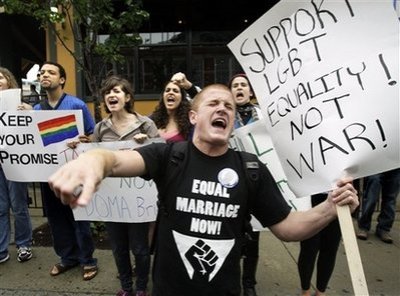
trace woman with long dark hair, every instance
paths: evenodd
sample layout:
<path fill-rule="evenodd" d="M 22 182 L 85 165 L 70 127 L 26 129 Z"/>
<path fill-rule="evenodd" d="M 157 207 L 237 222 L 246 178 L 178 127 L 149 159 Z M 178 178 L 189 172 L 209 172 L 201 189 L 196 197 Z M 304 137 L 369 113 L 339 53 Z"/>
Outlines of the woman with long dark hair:
<path fill-rule="evenodd" d="M 169 80 L 166 84 L 160 98 L 159 103 L 156 107 L 151 117 L 158 129 L 160 136 L 168 142 L 176 142 L 186 140 L 190 138 L 191 129 L 192 127 L 189 120 L 188 115 L 190 108 L 190 103 L 186 97 L 186 92 L 175 83 Z"/>

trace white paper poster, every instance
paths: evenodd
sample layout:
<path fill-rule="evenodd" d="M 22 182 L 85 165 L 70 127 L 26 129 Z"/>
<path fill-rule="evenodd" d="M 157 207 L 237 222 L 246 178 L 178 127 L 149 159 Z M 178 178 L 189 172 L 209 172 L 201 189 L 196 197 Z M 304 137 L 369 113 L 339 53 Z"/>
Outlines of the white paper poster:
<path fill-rule="evenodd" d="M 57 145 L 61 143 L 66 143 L 78 137 L 78 135 L 83 134 L 82 110 L 69 110 L 67 111 L 16 111 L 0 112 L 0 163 L 8 180 L 17 181 L 40 182 L 47 182 L 48 178 L 59 166 L 57 151 Z"/>
<path fill-rule="evenodd" d="M 338 178 L 348 174 L 356 178 L 400 167 L 399 138 L 399 22 L 391 1 L 331 1 L 281 1 L 259 19 L 228 45 L 249 77 L 264 115 L 265 122 L 292 190 L 299 197 L 331 189 Z"/>
<path fill-rule="evenodd" d="M 21 89 L 9 89 L 5 90 L 1 90 L 0 93 L 0 111 L 16 111 L 18 106 L 21 104 Z"/>
<path fill-rule="evenodd" d="M 139 177 L 121 178 L 116 178 L 110 177 L 103 180 L 89 204 L 85 207 L 78 207 L 73 210 L 75 220 L 103 221 L 122 222 L 146 222 L 155 221 L 158 212 L 157 203 L 157 191 L 156 184 L 151 180 L 147 181 Z M 156 142 L 165 142 L 162 138 L 147 139 L 144 144 L 138 144 L 134 141 L 101 142 L 99 143 L 80 143 L 75 150 L 59 145 L 59 162 L 62 164 L 74 159 L 86 151 L 97 148 L 113 150 L 129 150 Z"/>

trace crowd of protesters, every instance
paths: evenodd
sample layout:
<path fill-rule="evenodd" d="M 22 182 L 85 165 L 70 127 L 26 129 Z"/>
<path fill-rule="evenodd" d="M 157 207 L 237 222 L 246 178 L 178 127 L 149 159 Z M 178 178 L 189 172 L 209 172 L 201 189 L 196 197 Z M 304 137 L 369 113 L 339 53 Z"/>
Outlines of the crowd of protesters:
<path fill-rule="evenodd" d="M 75 221 L 72 208 L 78 204 L 86 205 L 98 183 L 106 176 L 141 176 L 155 181 L 166 213 L 159 214 L 155 223 L 128 223 L 106 222 L 106 228 L 109 236 L 121 286 L 116 296 L 141 296 L 150 295 L 147 287 L 150 273 L 150 249 L 154 252 L 152 296 L 183 295 L 257 295 L 255 286 L 259 247 L 259 232 L 248 228 L 251 213 L 277 237 L 285 241 L 302 241 L 299 261 L 302 295 L 310 295 L 310 281 L 317 254 L 333 235 L 332 229 L 326 237 L 321 235 L 334 225 L 335 239 L 327 258 L 318 267 L 327 269 L 321 282 L 318 274 L 316 295 L 323 296 L 333 270 L 340 237 L 334 204 L 348 204 L 353 212 L 359 206 L 358 196 L 349 177 L 338 181 L 337 188 L 325 194 L 306 212 L 295 212 L 287 205 L 267 168 L 256 159 L 259 175 L 257 196 L 250 198 L 242 179 L 246 178 L 239 155 L 227 146 L 233 130 L 262 118 L 249 79 L 242 73 L 233 76 L 226 85 L 216 84 L 208 86 L 201 90 L 189 81 L 183 73 L 176 73 L 166 83 L 154 112 L 143 117 L 133 109 L 134 96 L 133 87 L 126 79 L 114 75 L 106 78 L 102 83 L 101 94 L 108 116 L 96 124 L 86 104 L 80 99 L 64 92 L 67 75 L 62 65 L 49 61 L 42 64 L 38 77 L 44 98 L 34 106 L 33 110 L 83 110 L 84 134 L 68 144 L 74 149 L 80 143 L 132 140 L 142 144 L 147 138 L 162 137 L 166 142 L 141 147 L 133 151 L 112 152 L 104 150 L 90 151 L 64 166 L 50 177 L 50 183 L 41 183 L 44 210 L 52 233 L 53 247 L 60 261 L 50 267 L 50 276 L 57 276 L 77 266 L 82 268 L 82 280 L 91 280 L 98 274 L 99 270 L 89 221 Z M 16 258 L 20 263 L 32 259 L 32 226 L 29 215 L 27 183 L 8 181 L 0 165 L 0 264 L 10 260 L 10 209 L 14 215 Z M 218 236 L 190 232 L 190 219 L 206 216 L 199 209 L 206 199 L 194 192 L 192 180 L 203 180 L 224 187 L 230 197 L 228 201 L 219 200 L 217 191 L 206 197 L 226 207 L 236 207 L 234 218 L 211 217 L 223 226 Z M 381 177 L 382 199 L 387 210 L 379 216 L 376 234 L 384 242 L 389 243 L 393 241 L 389 234 L 394 218 L 394 212 L 400 179 L 398 171 L 389 184 Z M 366 240 L 372 213 L 379 195 L 379 189 L 368 179 L 361 205 L 358 238 Z M 183 156 L 184 169 L 172 182 L 166 174 L 173 151 L 179 150 Z M 0 91 L 19 87 L 10 71 L 0 66 Z M 176 204 L 182 197 L 197 204 L 197 210 L 178 210 Z M 31 105 L 21 102 L 17 110 L 31 110 Z M 74 194 L 75 188 L 84 185 L 79 197 Z M 130 250 L 136 262 L 130 263 Z M 132 278 L 134 274 L 137 278 L 134 285 Z M 242 269 L 239 261 L 243 258 Z"/>

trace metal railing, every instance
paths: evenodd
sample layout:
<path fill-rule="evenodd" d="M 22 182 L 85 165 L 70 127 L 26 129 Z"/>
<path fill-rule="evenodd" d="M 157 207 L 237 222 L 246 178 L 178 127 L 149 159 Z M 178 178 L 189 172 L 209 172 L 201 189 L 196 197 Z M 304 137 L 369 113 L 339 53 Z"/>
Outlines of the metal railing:
<path fill-rule="evenodd" d="M 28 204 L 29 202 L 29 208 L 43 208 L 42 197 L 40 185 L 40 183 L 33 182 L 28 184 L 28 195 L 29 199 Z"/>
<path fill-rule="evenodd" d="M 36 104 L 40 102 L 40 101 L 44 95 L 36 94 L 38 95 L 26 95 L 22 97 L 22 101 L 33 106 Z"/>

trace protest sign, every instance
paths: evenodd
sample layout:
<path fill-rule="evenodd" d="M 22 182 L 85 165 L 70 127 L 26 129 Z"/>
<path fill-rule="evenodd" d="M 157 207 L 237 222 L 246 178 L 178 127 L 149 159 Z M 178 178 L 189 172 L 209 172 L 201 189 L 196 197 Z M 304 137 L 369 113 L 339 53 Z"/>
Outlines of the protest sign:
<path fill-rule="evenodd" d="M 230 147 L 236 150 L 249 152 L 255 154 L 268 168 L 275 180 L 277 185 L 288 204 L 292 207 L 293 210 L 299 211 L 308 210 L 311 206 L 309 197 L 297 198 L 289 187 L 289 185 L 272 142 L 265 125 L 262 121 L 260 120 L 234 130 L 234 135 L 230 140 Z"/>
<path fill-rule="evenodd" d="M 65 143 L 83 133 L 82 110 L 74 110 L 72 111 L 18 111 L 0 112 L 0 163 L 8 180 L 17 181 L 30 181 L 34 182 L 41 181 L 47 182 L 48 177 L 59 167 L 56 145 L 59 143 Z"/>
<path fill-rule="evenodd" d="M 75 220 L 101 221 L 124 222 L 146 222 L 155 221 L 157 214 L 157 191 L 155 183 L 151 180 L 147 181 L 139 177 L 133 177 L 129 178 L 105 178 L 87 206 L 74 208 L 73 212 Z"/>
<path fill-rule="evenodd" d="M 104 179 L 88 205 L 84 207 L 78 207 L 73 210 L 75 220 L 103 221 L 122 222 L 146 222 L 155 221 L 157 214 L 157 191 L 155 183 L 151 180 L 147 181 L 139 177 L 119 178 L 110 177 Z M 101 142 L 95 143 L 82 143 L 78 145 L 76 149 L 67 148 L 63 145 L 59 145 L 59 161 L 60 165 L 78 157 L 82 153 L 91 149 L 100 148 L 111 150 L 130 150 L 145 145 L 156 142 L 164 142 L 162 138 L 147 139 L 143 144 L 138 144 L 134 141 Z"/>
<path fill-rule="evenodd" d="M 399 23 L 391 1 L 288 1 L 282 0 L 230 43 L 229 47 L 249 77 L 264 115 L 264 121 L 270 134 L 291 188 L 298 197 L 329 190 L 334 186 L 336 180 L 344 175 L 350 175 L 356 178 L 400 167 L 399 141 Z"/>
<path fill-rule="evenodd" d="M 311 208 L 311 201 L 309 196 L 297 198 L 288 186 L 287 178 L 284 174 L 283 170 L 265 125 L 262 121 L 259 120 L 234 130 L 235 131 L 233 136 L 230 140 L 230 147 L 236 150 L 249 152 L 255 154 L 263 164 L 267 166 L 287 203 L 291 206 L 293 211 L 303 211 Z M 261 223 L 252 215 L 251 222 L 254 231 L 269 230 L 266 228 L 262 227 Z"/>
<path fill-rule="evenodd" d="M 21 89 L 6 89 L 8 90 L 4 90 L 0 91 L 0 111 L 16 111 L 18 106 L 21 104 Z"/>

